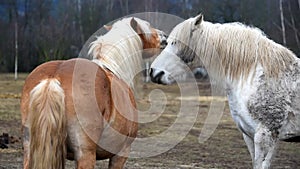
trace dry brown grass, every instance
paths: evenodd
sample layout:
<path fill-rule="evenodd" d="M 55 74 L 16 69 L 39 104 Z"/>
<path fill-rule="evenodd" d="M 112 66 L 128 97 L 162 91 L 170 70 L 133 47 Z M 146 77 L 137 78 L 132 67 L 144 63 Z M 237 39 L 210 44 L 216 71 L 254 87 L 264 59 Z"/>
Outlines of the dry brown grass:
<path fill-rule="evenodd" d="M 218 168 L 222 169 L 241 168 L 251 168 L 251 160 L 245 144 L 240 133 L 233 122 L 227 106 L 226 105 L 225 112 L 217 129 L 211 137 L 205 143 L 199 143 L 198 138 L 209 108 L 210 101 L 201 102 L 204 100 L 199 102 L 199 111 L 196 123 L 187 136 L 180 143 L 170 150 L 160 155 L 148 158 L 128 159 L 126 166 L 131 169 L 151 169 L 155 168 L 163 169 L 178 168 L 182 169 L 191 168 Z M 156 120 L 150 123 L 140 124 L 139 137 L 145 137 L 154 136 L 166 130 L 174 121 L 178 113 L 180 105 L 180 99 L 176 99 L 180 96 L 178 87 L 176 85 L 168 86 L 163 86 L 150 83 L 139 86 L 137 103 L 140 109 L 145 111 L 149 106 L 148 95 L 154 89 L 159 89 L 165 93 L 168 100 L 164 113 Z M 9 95 L 9 98 L 0 98 L 0 135 L 4 132 L 8 133 L 13 136 L 17 137 L 21 137 L 21 128 L 19 104 L 19 97 L 14 97 L 20 94 L 26 74 L 21 74 L 19 79 L 16 82 L 12 74 L 0 74 L 0 95 Z M 281 142 L 278 155 L 277 154 L 273 168 L 278 169 L 286 168 L 291 169 L 299 168 L 300 164 L 300 144 L 291 144 Z M 0 149 L 0 168 L 14 168 L 18 169 L 22 167 L 22 143 L 9 144 L 9 149 Z M 210 91 L 208 82 L 201 82 L 198 85 L 201 96 L 209 96 Z M 97 161 L 97 168 L 106 168 L 108 161 Z M 74 161 L 67 161 L 67 168 L 74 168 Z"/>

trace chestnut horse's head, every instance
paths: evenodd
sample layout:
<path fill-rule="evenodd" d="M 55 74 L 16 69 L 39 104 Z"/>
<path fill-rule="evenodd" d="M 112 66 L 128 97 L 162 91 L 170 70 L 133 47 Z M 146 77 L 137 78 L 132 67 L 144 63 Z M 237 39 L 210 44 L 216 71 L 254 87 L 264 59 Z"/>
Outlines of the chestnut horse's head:
<path fill-rule="evenodd" d="M 159 52 L 161 51 L 158 49 L 163 49 L 166 47 L 167 43 L 167 35 L 162 31 L 158 29 L 153 28 L 150 24 L 150 23 L 144 20 L 138 18 L 130 17 L 131 18 L 127 18 L 123 19 L 124 22 L 128 22 L 132 28 L 139 36 L 143 44 L 144 53 L 144 57 L 149 57 L 153 56 Z M 112 29 L 114 25 L 110 26 L 104 25 L 104 26 L 107 30 L 111 30 Z"/>
<path fill-rule="evenodd" d="M 152 27 L 149 23 L 143 20 L 136 18 L 132 18 L 130 22 L 131 27 L 135 30 L 140 37 L 143 43 L 143 49 L 159 49 L 166 45 L 166 40 L 167 38 L 165 34 L 161 31 Z"/>
<path fill-rule="evenodd" d="M 143 65 L 142 59 L 146 57 L 150 57 L 155 55 L 159 53 L 161 48 L 166 47 L 166 38 L 165 34 L 161 31 L 152 27 L 147 21 L 138 18 L 132 17 L 124 18 L 116 22 L 110 26 L 103 26 L 109 31 L 105 34 L 99 37 L 93 42 L 91 44 L 89 51 L 93 56 L 94 61 L 101 66 L 107 68 L 117 76 L 122 79 L 129 84 L 137 73 L 142 70 L 141 66 Z"/>

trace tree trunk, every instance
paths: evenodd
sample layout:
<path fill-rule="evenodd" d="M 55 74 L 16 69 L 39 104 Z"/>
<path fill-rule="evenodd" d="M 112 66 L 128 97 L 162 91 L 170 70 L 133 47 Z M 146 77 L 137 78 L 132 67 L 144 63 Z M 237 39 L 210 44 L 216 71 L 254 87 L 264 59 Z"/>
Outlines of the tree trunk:
<path fill-rule="evenodd" d="M 124 15 L 124 8 L 123 1 L 121 0 L 119 0 L 121 10 L 121 14 Z"/>
<path fill-rule="evenodd" d="M 126 2 L 125 6 L 126 4 L 126 15 L 130 14 L 129 13 L 129 9 L 128 2 L 130 0 L 126 0 L 125 4 Z"/>
<path fill-rule="evenodd" d="M 283 41 L 283 45 L 286 46 L 286 42 L 285 27 L 284 21 L 283 8 L 282 6 L 283 0 L 279 0 L 280 15 L 281 21 L 282 36 Z"/>
<path fill-rule="evenodd" d="M 81 7 L 82 3 L 81 5 L 81 0 L 77 0 L 77 4 L 78 16 L 78 20 L 80 35 L 80 39 L 82 46 L 84 43 L 84 39 L 83 28 L 82 23 L 82 19 L 81 15 L 82 17 Z"/>
<path fill-rule="evenodd" d="M 297 33 L 298 31 L 296 27 L 294 17 L 292 13 L 290 2 L 288 2 L 288 7 L 290 15 L 292 25 L 293 31 L 294 29 L 294 34 L 296 42 L 298 48 L 300 49 L 300 45 L 298 35 Z"/>
<path fill-rule="evenodd" d="M 145 11 L 148 12 L 152 11 L 153 10 L 152 5 L 152 0 L 146 0 L 144 1 L 145 7 Z"/>
<path fill-rule="evenodd" d="M 15 2 L 14 5 L 15 21 L 15 80 L 17 80 L 18 76 L 18 9 L 17 2 Z"/>
<path fill-rule="evenodd" d="M 18 76 L 18 24 L 17 19 L 16 17 L 15 26 L 15 80 L 17 80 Z"/>

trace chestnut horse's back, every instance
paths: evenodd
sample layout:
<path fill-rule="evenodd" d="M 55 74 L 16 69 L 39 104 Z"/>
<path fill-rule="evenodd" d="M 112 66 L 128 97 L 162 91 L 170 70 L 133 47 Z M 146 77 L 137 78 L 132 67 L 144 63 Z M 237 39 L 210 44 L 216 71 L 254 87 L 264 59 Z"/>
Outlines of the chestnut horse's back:
<path fill-rule="evenodd" d="M 86 166 L 93 166 L 96 158 L 92 157 L 88 159 L 82 158 L 89 156 L 81 152 L 87 152 L 86 149 L 96 152 L 96 141 L 100 139 L 101 133 L 103 129 L 103 120 L 108 121 L 113 112 L 112 109 L 112 103 L 110 89 L 110 82 L 104 71 L 96 64 L 88 60 L 76 58 L 64 61 L 53 61 L 42 64 L 32 71 L 25 81 L 22 93 L 21 105 L 23 132 L 24 160 L 24 168 L 49 168 L 57 169 L 64 168 L 64 163 L 65 159 L 75 159 L 77 162 L 77 167 L 84 165 L 84 168 L 90 168 Z M 109 153 L 106 153 L 105 157 L 113 156 Z M 66 145 L 68 145 L 68 154 L 66 151 Z M 82 124 L 78 119 L 83 120 Z M 101 117 L 99 112 L 103 113 Z M 91 131 L 87 133 L 84 131 Z"/>

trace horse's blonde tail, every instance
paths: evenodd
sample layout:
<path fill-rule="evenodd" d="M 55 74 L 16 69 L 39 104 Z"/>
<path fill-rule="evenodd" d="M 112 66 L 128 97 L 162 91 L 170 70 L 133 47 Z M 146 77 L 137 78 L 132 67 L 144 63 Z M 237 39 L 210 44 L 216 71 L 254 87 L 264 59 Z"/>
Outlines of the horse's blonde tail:
<path fill-rule="evenodd" d="M 42 81 L 31 91 L 30 96 L 30 102 L 29 106 L 30 110 L 28 116 L 28 122 L 30 130 L 29 157 L 29 169 L 63 169 L 65 160 L 66 153 L 65 142 L 67 133 L 66 132 L 66 122 L 65 111 L 64 92 L 60 85 L 59 81 L 55 79 L 47 79 Z"/>

